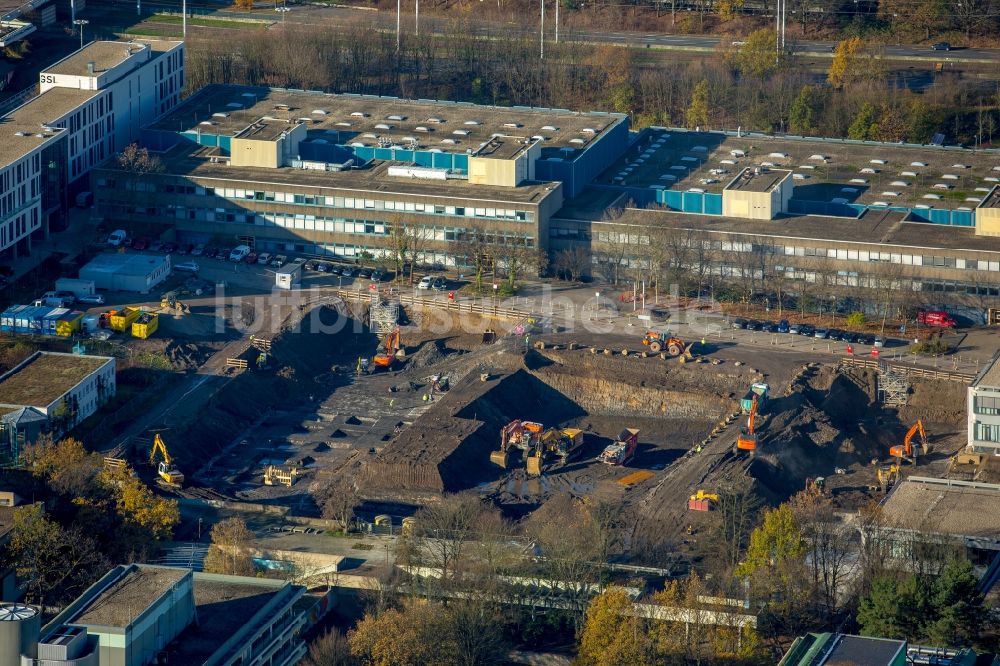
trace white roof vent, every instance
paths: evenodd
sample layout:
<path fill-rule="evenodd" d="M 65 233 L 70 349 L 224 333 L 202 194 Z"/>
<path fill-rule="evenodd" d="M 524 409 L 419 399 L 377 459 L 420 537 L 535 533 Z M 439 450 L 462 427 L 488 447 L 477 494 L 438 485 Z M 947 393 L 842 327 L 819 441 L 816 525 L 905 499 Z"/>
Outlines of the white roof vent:
<path fill-rule="evenodd" d="M 453 130 L 452 134 L 459 136 L 468 136 L 469 134 L 469 130 L 457 129 Z"/>
<path fill-rule="evenodd" d="M 444 120 L 440 118 L 436 117 L 431 117 L 427 119 L 427 122 L 431 124 L 443 124 Z"/>
<path fill-rule="evenodd" d="M 352 126 L 352 123 L 344 121 L 341 121 L 334 124 L 339 127 L 346 127 L 348 128 Z"/>
<path fill-rule="evenodd" d="M 589 134 L 592 135 L 597 133 L 597 130 L 593 128 L 588 127 L 581 129 L 581 133 L 585 134 Z"/>
<path fill-rule="evenodd" d="M 515 122 L 508 122 L 503 124 L 503 127 L 506 128 L 516 129 L 521 127 L 523 126 L 519 123 Z"/>
<path fill-rule="evenodd" d="M 555 126 L 551 125 L 545 125 L 540 128 L 544 131 L 551 131 L 553 132 L 558 131 L 559 128 Z"/>
<path fill-rule="evenodd" d="M 428 127 L 424 126 L 417 126 L 414 131 L 424 133 L 430 132 L 431 131 Z"/>
<path fill-rule="evenodd" d="M 383 123 L 379 123 L 375 125 L 375 129 L 386 130 L 390 130 L 394 126 L 387 124 Z"/>
<path fill-rule="evenodd" d="M 364 112 L 356 111 L 349 114 L 353 117 L 365 118 L 369 116 L 370 115 Z"/>
<path fill-rule="evenodd" d="M 228 108 L 239 109 L 243 108 L 243 105 L 237 102 L 231 102 L 226 105 Z"/>
<path fill-rule="evenodd" d="M 247 98 L 252 98 L 256 99 L 257 95 L 253 93 L 246 92 L 241 94 L 242 97 Z"/>
<path fill-rule="evenodd" d="M 569 144 L 570 143 L 578 145 L 582 145 L 586 143 L 587 142 L 583 139 L 579 138 L 574 138 L 569 140 Z"/>
<path fill-rule="evenodd" d="M 463 123 L 463 124 L 467 126 L 477 126 L 481 124 L 481 122 L 476 120 L 468 120 Z"/>
<path fill-rule="evenodd" d="M 387 120 L 395 121 L 399 122 L 405 120 L 406 118 L 405 116 L 394 114 L 387 116 Z"/>
<path fill-rule="evenodd" d="M 365 143 L 354 141 L 356 142 L 352 142 L 349 144 L 351 147 L 360 148 L 365 147 Z"/>
<path fill-rule="evenodd" d="M 229 113 L 221 112 L 217 112 L 212 114 L 212 117 L 216 118 L 220 118 L 224 119 L 229 117 Z"/>
<path fill-rule="evenodd" d="M 449 138 L 441 139 L 441 143 L 444 144 L 451 145 L 455 145 L 457 140 Z"/>
<path fill-rule="evenodd" d="M 328 115 L 328 111 L 321 109 L 315 109 L 311 111 L 311 114 L 324 116 Z"/>

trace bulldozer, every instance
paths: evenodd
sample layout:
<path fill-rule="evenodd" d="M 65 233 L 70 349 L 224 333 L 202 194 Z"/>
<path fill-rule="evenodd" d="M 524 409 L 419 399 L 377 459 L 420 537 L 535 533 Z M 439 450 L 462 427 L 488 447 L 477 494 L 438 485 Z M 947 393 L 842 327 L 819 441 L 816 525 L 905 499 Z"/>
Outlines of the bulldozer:
<path fill-rule="evenodd" d="M 400 335 L 400 330 L 397 326 L 384 340 L 376 354 L 372 357 L 371 362 L 368 366 L 367 371 L 370 374 L 378 371 L 381 369 L 391 369 L 397 358 L 401 348 Z"/>
<path fill-rule="evenodd" d="M 501 431 L 501 438 L 500 449 L 491 453 L 490 458 L 491 462 L 505 469 L 510 465 L 510 448 L 517 448 L 529 453 L 535 449 L 540 448 L 540 436 L 544 428 L 543 424 L 528 421 L 514 420 L 507 424 Z"/>
<path fill-rule="evenodd" d="M 741 427 L 733 451 L 737 454 L 741 451 L 747 451 L 752 456 L 757 448 L 758 438 L 755 427 L 758 412 L 759 400 L 758 396 L 754 394 L 748 416 L 747 424 Z"/>
<path fill-rule="evenodd" d="M 157 472 L 161 481 L 165 484 L 170 486 L 179 487 L 183 485 L 185 478 L 184 474 L 175 466 L 164 441 L 158 432 L 155 436 L 149 459 L 150 464 L 156 464 L 157 453 L 162 459 L 157 466 Z"/>
<path fill-rule="evenodd" d="M 899 463 L 895 463 L 890 465 L 881 465 L 876 468 L 876 479 L 883 494 L 888 492 L 900 479 L 900 475 L 901 467 Z"/>
<path fill-rule="evenodd" d="M 647 330 L 641 344 L 649 347 L 650 351 L 654 353 L 665 351 L 669 357 L 674 357 L 683 356 L 689 360 L 692 356 L 689 346 L 679 338 L 674 336 L 668 331 L 663 331 Z"/>
<path fill-rule="evenodd" d="M 264 470 L 263 481 L 265 485 L 276 485 L 280 484 L 290 487 L 294 484 L 299 472 L 298 467 L 293 467 L 287 468 L 275 465 L 267 465 Z"/>
<path fill-rule="evenodd" d="M 891 456 L 897 459 L 897 464 L 904 460 L 916 466 L 919 455 L 927 455 L 930 450 L 922 420 L 918 419 L 914 425 L 908 430 L 904 438 L 903 444 L 891 447 L 889 452 Z M 913 446 L 913 439 L 918 433 L 920 437 L 920 453 Z"/>

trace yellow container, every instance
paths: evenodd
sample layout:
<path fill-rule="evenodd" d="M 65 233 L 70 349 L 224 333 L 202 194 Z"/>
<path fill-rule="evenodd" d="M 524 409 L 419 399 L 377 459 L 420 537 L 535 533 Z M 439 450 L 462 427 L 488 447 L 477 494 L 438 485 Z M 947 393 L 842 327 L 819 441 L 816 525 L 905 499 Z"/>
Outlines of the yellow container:
<path fill-rule="evenodd" d="M 143 313 L 139 308 L 130 307 L 126 307 L 116 311 L 109 318 L 109 324 L 112 330 L 119 332 L 123 332 L 127 331 L 135 320 Z"/>
<path fill-rule="evenodd" d="M 158 329 L 158 315 L 154 313 L 142 313 L 140 317 L 133 322 L 131 326 L 131 334 L 135 337 L 143 339 L 150 337 Z"/>
<path fill-rule="evenodd" d="M 80 312 L 71 312 L 57 320 L 56 325 L 56 335 L 62 337 L 70 337 L 79 330 L 84 313 Z"/>

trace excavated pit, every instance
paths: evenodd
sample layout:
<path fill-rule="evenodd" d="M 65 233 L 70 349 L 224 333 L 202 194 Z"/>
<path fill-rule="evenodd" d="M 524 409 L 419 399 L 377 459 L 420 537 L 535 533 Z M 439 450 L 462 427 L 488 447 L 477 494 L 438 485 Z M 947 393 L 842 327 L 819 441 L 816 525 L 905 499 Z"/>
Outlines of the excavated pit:
<path fill-rule="evenodd" d="M 524 354 L 510 354 L 493 362 L 507 365 L 486 383 L 473 371 L 382 450 L 361 474 L 360 485 L 370 494 L 435 493 L 460 491 L 500 477 L 504 472 L 489 463 L 489 453 L 498 447 L 500 428 L 513 419 L 540 421 L 546 426 L 578 426 L 587 431 L 584 455 L 591 457 L 621 429 L 640 423 L 643 429 L 641 451 L 650 451 L 661 446 L 687 447 L 736 406 L 734 386 L 745 386 L 760 377 L 746 366 L 688 363 L 652 358 L 593 355 L 584 350 L 563 351 L 531 350 Z"/>

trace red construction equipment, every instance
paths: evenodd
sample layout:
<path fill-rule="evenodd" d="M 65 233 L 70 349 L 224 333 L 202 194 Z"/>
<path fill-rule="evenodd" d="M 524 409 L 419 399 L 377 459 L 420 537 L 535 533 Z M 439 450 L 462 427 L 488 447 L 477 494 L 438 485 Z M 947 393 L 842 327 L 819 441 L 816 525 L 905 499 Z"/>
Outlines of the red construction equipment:
<path fill-rule="evenodd" d="M 400 329 L 397 327 L 387 336 L 377 352 L 373 357 L 371 365 L 369 367 L 369 373 L 377 372 L 380 369 L 390 369 L 397 358 L 397 353 L 400 348 Z"/>
<path fill-rule="evenodd" d="M 669 332 L 647 330 L 641 344 L 649 347 L 651 352 L 658 353 L 665 350 L 669 357 L 677 357 L 683 355 L 687 358 L 691 358 L 691 353 L 688 347 L 683 340 L 670 334 Z"/>
<path fill-rule="evenodd" d="M 755 429 L 756 416 L 758 412 L 759 400 L 758 396 L 754 394 L 748 417 L 746 426 L 741 427 L 733 453 L 739 453 L 739 451 L 748 451 L 752 456 L 757 447 L 758 439 Z"/>
<path fill-rule="evenodd" d="M 625 464 L 634 456 L 637 449 L 639 429 L 627 428 L 620 432 L 616 441 L 606 447 L 599 456 L 599 461 L 606 464 L 620 466 Z"/>
<path fill-rule="evenodd" d="M 890 450 L 890 455 L 898 459 L 897 461 L 905 460 L 913 465 L 917 464 L 918 452 L 912 445 L 912 441 L 915 435 L 919 433 L 922 455 L 927 455 L 930 450 L 922 420 L 918 419 L 905 435 L 903 444 L 891 447 Z"/>

